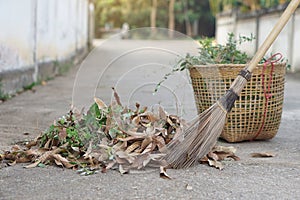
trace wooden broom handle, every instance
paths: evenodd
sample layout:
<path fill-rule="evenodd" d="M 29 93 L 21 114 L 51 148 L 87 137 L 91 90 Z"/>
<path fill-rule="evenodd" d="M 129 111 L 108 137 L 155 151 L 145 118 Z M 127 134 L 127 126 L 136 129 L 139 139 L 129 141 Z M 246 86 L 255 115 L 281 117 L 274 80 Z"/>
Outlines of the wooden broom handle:
<path fill-rule="evenodd" d="M 248 71 L 252 72 L 257 65 L 263 57 L 272 44 L 279 34 L 286 24 L 293 13 L 294 13 L 300 2 L 300 0 L 292 0 L 289 4 L 272 30 L 269 34 L 264 42 L 260 47 L 250 62 L 247 67 Z"/>

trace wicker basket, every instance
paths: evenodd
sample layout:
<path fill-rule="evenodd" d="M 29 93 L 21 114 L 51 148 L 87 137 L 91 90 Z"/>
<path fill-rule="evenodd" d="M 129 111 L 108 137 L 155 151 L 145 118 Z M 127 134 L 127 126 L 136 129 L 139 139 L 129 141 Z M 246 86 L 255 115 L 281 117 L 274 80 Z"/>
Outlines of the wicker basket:
<path fill-rule="evenodd" d="M 251 140 L 264 140 L 273 138 L 276 134 L 280 124 L 283 104 L 284 92 L 285 71 L 286 65 L 285 63 L 274 64 L 273 72 L 271 65 L 264 68 L 263 65 L 258 65 L 253 72 L 251 80 L 247 84 L 231 111 L 228 113 L 226 123 L 221 135 L 222 138 L 229 142 L 235 142 Z M 211 106 L 218 98 L 222 96 L 236 77 L 241 69 L 245 68 L 245 65 L 234 65 L 217 65 L 213 67 L 205 66 L 195 66 L 190 68 L 190 72 L 198 113 L 202 112 Z M 270 97 L 267 101 L 265 96 L 267 92 L 272 95 Z M 270 88 L 267 87 L 270 82 Z M 262 78 L 262 74 L 264 74 L 264 78 Z"/>

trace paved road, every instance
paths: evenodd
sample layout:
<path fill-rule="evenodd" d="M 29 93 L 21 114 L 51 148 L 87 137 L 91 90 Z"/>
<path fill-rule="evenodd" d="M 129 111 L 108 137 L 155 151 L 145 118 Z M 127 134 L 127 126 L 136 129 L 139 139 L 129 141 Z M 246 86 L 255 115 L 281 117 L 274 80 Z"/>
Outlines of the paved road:
<path fill-rule="evenodd" d="M 86 177 L 79 176 L 74 171 L 48 166 L 44 168 L 25 169 L 20 165 L 0 169 L 0 199 L 300 199 L 300 136 L 300 92 L 300 76 L 292 76 L 287 76 L 283 117 L 279 132 L 275 138 L 269 141 L 254 142 L 231 144 L 237 148 L 237 154 L 241 159 L 241 161 L 225 163 L 225 169 L 221 171 L 202 165 L 198 165 L 187 170 L 168 170 L 169 175 L 175 179 L 167 180 L 159 178 L 157 169 L 149 169 L 122 176 L 117 171 L 110 171 L 105 174 L 100 173 Z M 111 87 L 115 86 L 118 90 L 123 101 L 129 104 L 138 99 L 143 104 L 161 103 L 171 112 L 175 112 L 187 118 L 192 118 L 195 114 L 194 100 L 191 96 L 191 89 L 183 74 L 177 75 L 161 89 L 161 93 L 153 97 L 152 90 L 155 84 L 169 68 L 176 59 L 176 55 L 189 50 L 194 51 L 196 47 L 185 41 L 126 41 L 116 40 L 102 43 L 81 65 L 76 67 L 67 75 L 48 82 L 46 86 L 37 86 L 35 92 L 28 91 L 6 102 L 0 104 L 0 149 L 5 150 L 13 143 L 21 140 L 34 138 L 38 133 L 48 127 L 54 119 L 68 112 L 70 106 L 72 102 L 79 107 L 91 104 L 93 95 L 99 96 L 108 103 L 111 99 Z M 249 154 L 253 152 L 264 152 L 266 151 L 274 152 L 278 156 L 271 158 L 251 158 Z M 187 185 L 191 186 L 192 190 L 187 190 Z M 26 131 L 30 135 L 23 135 Z"/>

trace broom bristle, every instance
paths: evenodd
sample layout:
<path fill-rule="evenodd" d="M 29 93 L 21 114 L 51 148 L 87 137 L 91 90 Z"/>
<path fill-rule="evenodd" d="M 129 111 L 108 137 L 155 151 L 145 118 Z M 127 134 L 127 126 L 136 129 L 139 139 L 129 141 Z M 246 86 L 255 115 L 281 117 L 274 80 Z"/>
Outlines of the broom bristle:
<path fill-rule="evenodd" d="M 218 138 L 222 132 L 226 119 L 227 112 L 229 112 L 233 106 L 235 101 L 238 97 L 247 82 L 248 77 L 250 72 L 242 70 L 239 75 L 232 84 L 229 90 L 214 104 L 208 109 L 202 113 L 198 115 L 188 128 L 184 131 L 183 136 L 183 140 L 181 141 L 175 138 L 167 145 L 166 152 L 164 159 L 171 167 L 176 168 L 187 168 L 195 164 L 208 153 L 214 146 Z"/>
<path fill-rule="evenodd" d="M 168 145 L 166 155 L 164 158 L 168 164 L 174 168 L 187 168 L 197 163 L 199 159 L 205 156 L 213 147 L 221 133 L 226 120 L 226 116 L 227 112 L 217 102 L 207 110 L 199 115 L 197 117 L 184 133 L 184 140 L 180 142 L 175 140 L 171 141 Z"/>

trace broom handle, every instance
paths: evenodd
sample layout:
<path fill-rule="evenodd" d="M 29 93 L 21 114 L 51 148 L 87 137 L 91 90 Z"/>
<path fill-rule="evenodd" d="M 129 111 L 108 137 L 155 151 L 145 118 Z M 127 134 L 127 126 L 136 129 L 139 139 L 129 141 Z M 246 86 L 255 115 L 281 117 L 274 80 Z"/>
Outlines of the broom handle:
<path fill-rule="evenodd" d="M 252 72 L 257 65 L 263 57 L 272 44 L 279 34 L 286 24 L 293 13 L 294 13 L 300 2 L 300 0 L 292 0 L 281 16 L 277 23 L 267 37 L 267 38 L 264 42 L 260 47 L 248 65 L 247 68 L 248 71 Z"/>

